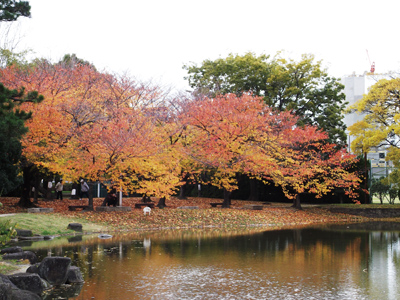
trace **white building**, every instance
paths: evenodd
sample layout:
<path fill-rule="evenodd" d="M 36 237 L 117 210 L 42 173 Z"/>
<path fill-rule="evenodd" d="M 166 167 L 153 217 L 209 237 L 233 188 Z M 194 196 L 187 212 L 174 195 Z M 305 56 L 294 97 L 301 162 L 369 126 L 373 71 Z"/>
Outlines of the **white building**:
<path fill-rule="evenodd" d="M 383 79 L 390 79 L 392 75 L 386 74 L 374 74 L 365 72 L 363 75 L 353 75 L 341 78 L 340 82 L 345 86 L 344 91 L 349 106 L 354 104 L 363 97 L 364 94 L 368 94 L 369 88 L 380 80 Z M 362 120 L 365 116 L 355 113 L 346 114 L 344 118 L 344 122 L 347 127 L 357 122 Z M 352 142 L 351 136 L 348 136 L 348 146 Z"/>
<path fill-rule="evenodd" d="M 362 75 L 353 75 L 341 78 L 341 83 L 345 86 L 344 91 L 349 106 L 354 104 L 363 97 L 363 95 L 368 93 L 370 87 L 380 80 L 383 79 L 391 79 L 393 75 L 389 74 L 380 74 L 368 73 L 366 72 Z M 386 154 L 386 148 L 379 148 L 370 151 L 367 155 L 367 157 L 371 162 L 371 166 L 374 170 L 372 175 L 375 177 L 385 176 L 387 169 L 388 165 L 385 160 Z M 344 115 L 344 122 L 348 128 L 352 125 L 358 121 L 360 121 L 364 118 L 364 114 L 352 113 Z M 351 143 L 354 139 L 354 137 L 350 136 L 348 131 L 346 131 L 348 138 L 347 142 L 350 148 Z"/>

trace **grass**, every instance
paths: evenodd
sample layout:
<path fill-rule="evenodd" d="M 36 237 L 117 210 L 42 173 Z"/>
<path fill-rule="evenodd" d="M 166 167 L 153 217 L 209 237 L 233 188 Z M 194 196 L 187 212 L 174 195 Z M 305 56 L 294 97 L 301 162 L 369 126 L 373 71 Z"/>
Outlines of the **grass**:
<path fill-rule="evenodd" d="M 28 260 L 24 261 L 12 260 L 6 260 L 8 261 L 1 260 L 0 263 L 0 274 L 5 274 L 5 275 L 14 273 L 19 271 L 24 265 L 28 265 L 30 264 Z"/>
<path fill-rule="evenodd" d="M 13 272 L 19 269 L 19 266 L 18 266 L 16 261 L 4 262 L 6 261 L 1 261 L 0 264 L 0 274 L 8 274 Z"/>
<path fill-rule="evenodd" d="M 27 210 L 14 205 L 18 202 L 17 198 L 4 198 L 0 199 L 4 204 L 0 211 L 4 215 L 0 220 L 12 220 L 12 223 L 17 223 L 19 229 L 28 229 L 39 235 L 62 235 L 73 234 L 74 231 L 67 229 L 68 223 L 81 223 L 83 227 L 83 233 L 114 231 L 144 230 L 170 228 L 183 228 L 228 227 L 255 226 L 278 227 L 327 223 L 332 222 L 347 222 L 362 221 L 362 217 L 330 212 L 329 207 L 337 207 L 362 209 L 371 207 L 380 208 L 393 208 L 397 206 L 376 204 L 372 205 L 340 204 L 303 205 L 304 211 L 297 211 L 290 207 L 292 203 L 270 203 L 264 206 L 264 210 L 256 211 L 244 209 L 246 204 L 260 204 L 255 202 L 238 200 L 232 200 L 232 209 L 211 208 L 210 202 L 216 202 L 216 199 L 191 197 L 186 200 L 180 200 L 176 198 L 172 198 L 167 201 L 168 206 L 164 209 L 153 208 L 150 215 L 144 215 L 142 210 L 134 208 L 134 204 L 142 200 L 138 198 L 123 198 L 123 205 L 131 207 L 131 212 L 68 211 L 68 206 L 86 203 L 81 201 L 69 199 L 37 202 L 39 206 L 53 209 L 54 213 L 26 213 Z M 190 210 L 178 209 L 182 206 L 197 206 L 198 209 Z M 95 198 L 94 203 L 95 208 L 101 205 L 103 199 Z M 5 216 L 12 213 L 16 214 L 12 216 Z"/>
<path fill-rule="evenodd" d="M 327 204 L 320 207 L 336 207 L 351 208 L 358 209 L 375 208 L 380 209 L 378 208 L 383 208 L 400 209 L 400 206 L 397 204 L 390 204 L 386 203 L 382 204 L 374 202 L 375 203 L 369 204 L 365 204 L 357 205 L 349 203 L 347 204 Z"/>
<path fill-rule="evenodd" d="M 95 224 L 86 220 L 73 217 L 69 218 L 58 214 L 39 214 L 22 213 L 14 215 L 2 217 L 0 220 L 1 221 L 11 220 L 11 224 L 16 224 L 16 229 L 21 229 L 32 230 L 33 234 L 40 235 L 62 235 L 74 233 L 74 231 L 67 228 L 69 223 L 81 223 L 83 226 L 83 232 L 100 232 L 106 230 L 106 227 L 99 224 Z"/>

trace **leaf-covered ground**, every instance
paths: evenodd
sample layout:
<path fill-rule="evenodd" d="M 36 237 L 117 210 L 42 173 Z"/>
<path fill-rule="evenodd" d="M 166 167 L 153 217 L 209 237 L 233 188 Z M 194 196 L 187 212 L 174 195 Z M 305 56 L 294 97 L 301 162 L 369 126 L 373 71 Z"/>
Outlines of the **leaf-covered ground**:
<path fill-rule="evenodd" d="M 221 202 L 217 199 L 203 198 L 190 198 L 186 200 L 181 200 L 174 198 L 166 201 L 167 207 L 163 209 L 153 208 L 150 215 L 144 215 L 143 210 L 134 208 L 135 203 L 140 202 L 140 198 L 123 198 L 123 206 L 131 206 L 132 210 L 128 212 L 84 212 L 78 211 L 72 212 L 68 210 L 68 205 L 87 205 L 87 200 L 80 201 L 67 199 L 50 201 L 39 201 L 38 207 L 50 207 L 54 209 L 54 213 L 62 216 L 83 218 L 93 222 L 108 226 L 110 230 L 131 230 L 181 228 L 233 227 L 244 226 L 259 226 L 275 228 L 298 226 L 323 223 L 354 222 L 365 220 L 364 218 L 341 214 L 334 214 L 323 208 L 315 206 L 304 206 L 302 210 L 295 210 L 288 204 L 276 203 L 264 204 L 263 210 L 253 210 L 245 209 L 244 206 L 250 204 L 262 204 L 258 202 L 232 200 L 232 205 L 230 209 L 216 208 L 211 208 L 210 202 Z M 0 210 L 0 214 L 21 213 L 28 211 L 15 205 L 19 200 L 15 198 L 0 198 L 3 206 Z M 94 207 L 101 205 L 103 199 L 94 199 Z M 197 206 L 199 209 L 181 209 L 182 206 Z"/>

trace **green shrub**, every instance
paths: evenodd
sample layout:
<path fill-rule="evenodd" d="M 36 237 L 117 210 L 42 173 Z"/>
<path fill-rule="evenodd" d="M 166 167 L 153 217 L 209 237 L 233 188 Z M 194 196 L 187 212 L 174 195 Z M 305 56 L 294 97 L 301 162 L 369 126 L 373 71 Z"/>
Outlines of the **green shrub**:
<path fill-rule="evenodd" d="M 0 221 L 0 246 L 2 246 L 6 244 L 10 239 L 16 235 L 16 228 L 15 230 L 16 224 L 11 224 L 11 220 L 7 220 L 3 221 Z"/>

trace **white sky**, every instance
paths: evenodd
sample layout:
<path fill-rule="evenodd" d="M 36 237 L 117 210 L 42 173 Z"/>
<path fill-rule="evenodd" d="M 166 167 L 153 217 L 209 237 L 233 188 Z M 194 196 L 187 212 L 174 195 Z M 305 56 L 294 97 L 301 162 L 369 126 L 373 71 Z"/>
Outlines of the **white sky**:
<path fill-rule="evenodd" d="M 225 57 L 230 53 L 241 54 L 248 52 L 275 55 L 277 51 L 284 50 L 288 58 L 298 58 L 301 53 L 311 53 L 327 67 L 330 75 L 340 77 L 354 73 L 361 74 L 369 69 L 368 51 L 371 62 L 375 61 L 377 73 L 400 70 L 399 43 L 399 23 L 400 0 L 394 0 L 247 0 L 243 1 L 231 0 L 78 0 L 30 0 L 32 18 L 20 21 L 21 38 L 19 44 L 20 49 L 29 48 L 35 51 L 35 55 L 57 61 L 65 54 L 69 53 L 91 62 L 99 69 L 114 72 L 127 71 L 140 80 L 152 80 L 181 89 L 188 88 L 183 78 L 187 73 L 182 69 L 183 64 L 194 62 L 199 64 L 204 60 Z"/>

